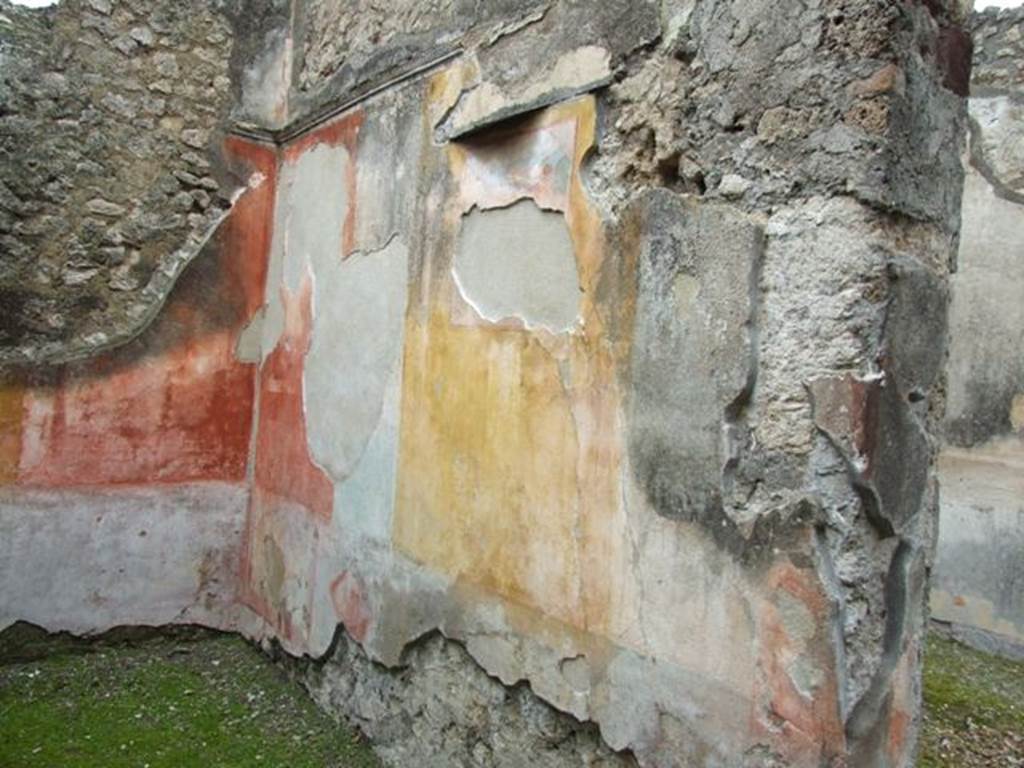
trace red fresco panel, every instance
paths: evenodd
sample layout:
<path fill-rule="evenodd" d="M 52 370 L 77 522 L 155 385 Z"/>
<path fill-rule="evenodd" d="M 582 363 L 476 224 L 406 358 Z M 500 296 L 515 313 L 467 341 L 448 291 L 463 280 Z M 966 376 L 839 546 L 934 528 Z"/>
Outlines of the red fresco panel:
<path fill-rule="evenodd" d="M 313 462 L 308 449 L 303 401 L 303 377 L 304 361 L 310 340 L 312 282 L 307 273 L 297 294 L 293 296 L 282 286 L 281 293 L 285 311 L 285 330 L 271 354 L 267 357 L 260 374 L 259 418 L 256 444 L 255 485 L 263 497 L 279 497 L 299 503 L 319 518 L 329 521 L 333 505 L 333 485 L 323 470 Z"/>
<path fill-rule="evenodd" d="M 274 149 L 232 137 L 225 144 L 227 158 L 255 176 L 218 232 L 215 250 L 204 252 L 186 269 L 154 324 L 136 341 L 90 362 L 64 366 L 49 385 L 26 390 L 17 484 L 44 487 L 188 482 L 203 480 L 244 481 L 251 431 L 256 365 L 236 360 L 235 351 L 239 334 L 262 303 L 273 214 L 276 161 Z"/>

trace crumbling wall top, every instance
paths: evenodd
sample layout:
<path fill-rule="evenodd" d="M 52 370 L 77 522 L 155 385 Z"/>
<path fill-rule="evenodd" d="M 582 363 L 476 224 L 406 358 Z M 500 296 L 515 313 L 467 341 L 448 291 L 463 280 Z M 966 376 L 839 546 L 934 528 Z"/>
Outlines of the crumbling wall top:
<path fill-rule="evenodd" d="M 0 363 L 59 361 L 91 354 L 132 338 L 154 317 L 181 270 L 200 249 L 228 208 L 231 182 L 216 153 L 232 97 L 228 67 L 233 29 L 215 4 L 203 2 L 68 0 L 47 9 L 28 9 L 0 0 L 0 55 L 4 64 L 0 84 L 0 295 Z"/>

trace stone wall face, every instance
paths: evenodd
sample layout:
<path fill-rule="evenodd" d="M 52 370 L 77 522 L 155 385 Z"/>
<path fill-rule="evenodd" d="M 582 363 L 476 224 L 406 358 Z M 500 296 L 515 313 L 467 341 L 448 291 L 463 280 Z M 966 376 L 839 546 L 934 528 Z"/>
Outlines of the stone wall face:
<path fill-rule="evenodd" d="M 228 66 L 233 34 L 227 17 L 212 3 L 153 0 L 66 0 L 50 9 L 32 10 L 0 2 L 0 55 L 2 59 L 0 149 L 0 298 L 5 310 L 0 321 L 0 360 L 6 362 L 63 360 L 88 354 L 130 339 L 152 320 L 181 270 L 197 252 L 225 211 L 232 188 L 207 147 L 218 146 L 231 103 Z"/>
<path fill-rule="evenodd" d="M 241 390 L 253 420 L 180 440 L 181 455 L 134 442 L 135 478 L 215 479 L 245 488 L 230 625 L 301 658 L 292 666 L 324 705 L 359 724 L 393 765 L 910 766 L 918 720 L 920 648 L 937 501 L 933 442 L 944 403 L 947 280 L 956 243 L 969 43 L 957 13 L 936 2 L 688 0 L 645 2 L 430 3 L 348 3 L 311 0 L 271 15 L 270 53 L 235 69 L 239 113 L 270 141 L 262 146 L 235 140 L 251 184 L 228 220 L 246 267 L 198 261 L 231 285 L 260 283 L 220 325 L 221 367 L 198 366 L 194 379 L 221 414 L 220 386 Z M 68 419 L 55 404 L 33 418 L 37 384 L 23 381 L 7 412 L 18 506 L 36 476 L 56 487 L 84 474 L 34 457 L 67 454 L 81 436 L 63 424 L 111 424 L 112 418 Z M 172 381 L 153 432 L 203 424 Z M 117 383 L 104 372 L 93 379 L 100 391 Z"/>
<path fill-rule="evenodd" d="M 240 177 L 251 179 L 222 226 L 183 273 L 158 317 L 134 341 L 89 359 L 52 366 L 7 365 L 0 375 L 0 629 L 17 620 L 31 621 L 52 630 L 93 633 L 124 624 L 198 623 L 228 629 L 237 626 L 237 577 L 248 498 L 247 478 L 257 365 L 246 349 L 245 331 L 264 300 L 276 164 L 275 151 L 230 138 L 223 153 Z"/>
<path fill-rule="evenodd" d="M 237 571 L 248 498 L 247 474 L 257 365 L 245 352 L 244 332 L 263 300 L 277 152 L 224 136 L 246 60 L 235 47 L 239 10 L 230 3 L 66 0 L 57 7 L 37 11 L 0 2 L 0 510 L 0 627 L 25 619 L 53 629 L 89 633 L 128 623 L 197 622 L 227 629 L 236 626 Z"/>
<path fill-rule="evenodd" d="M 317 698 L 360 725 L 394 765 L 423 758 L 416 713 L 441 721 L 452 738 L 431 743 L 438 765 L 545 764 L 737 765 L 910 765 L 915 742 L 921 629 L 936 510 L 933 437 L 942 408 L 947 282 L 958 225 L 961 141 L 970 43 L 952 11 L 917 3 L 704 2 L 483 4 L 475 15 L 452 3 L 429 16 L 321 1 L 300 6 L 291 119 L 364 92 L 369 97 L 331 120 L 283 145 L 264 332 L 254 483 L 242 575 L 242 596 L 288 653 L 329 657 L 305 675 Z M 611 754 L 528 748 L 515 759 L 501 751 L 510 734 L 531 732 L 527 717 L 488 716 L 482 675 L 528 686 L 532 696 L 597 727 Z M 414 643 L 426 634 L 445 661 L 427 661 Z M 419 687 L 441 664 L 444 694 Z"/>
<path fill-rule="evenodd" d="M 951 332 L 948 409 L 944 425 L 946 443 L 940 462 L 942 482 L 942 520 L 932 604 L 935 617 L 961 626 L 977 640 L 1024 653 L 1024 566 L 1019 555 L 1024 544 L 1024 480 L 1024 359 L 1020 353 L 1024 340 L 1024 109 L 1024 10 L 978 13 L 973 20 L 975 51 L 970 108 L 970 148 L 965 157 L 965 183 L 962 236 L 957 273 L 952 277 Z"/>

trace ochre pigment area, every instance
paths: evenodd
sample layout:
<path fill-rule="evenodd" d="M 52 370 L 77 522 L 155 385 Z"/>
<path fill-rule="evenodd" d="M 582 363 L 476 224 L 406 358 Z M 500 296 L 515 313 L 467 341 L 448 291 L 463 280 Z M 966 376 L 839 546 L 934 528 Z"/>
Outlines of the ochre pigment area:
<path fill-rule="evenodd" d="M 596 280 L 601 254 L 597 221 L 586 203 L 578 175 L 579 161 L 590 147 L 593 134 L 593 102 L 585 99 L 527 122 L 522 128 L 494 140 L 456 147 L 450 155 L 459 196 L 450 204 L 445 220 L 453 230 L 466 225 L 466 209 L 501 210 L 508 200 L 533 199 L 564 216 L 573 240 L 582 326 L 560 334 L 526 325 L 527 318 L 493 322 L 467 307 L 453 279 L 454 262 L 446 253 L 434 256 L 423 309 L 411 307 L 407 320 L 400 461 L 393 538 L 401 551 L 455 579 L 469 581 L 580 628 L 599 629 L 606 623 L 606 573 L 592 570 L 582 545 L 587 536 L 594 547 L 606 533 L 604 520 L 614 512 L 614 457 L 621 451 L 613 435 L 589 427 L 614 420 L 616 375 L 604 350 L 596 317 Z M 489 243 L 502 259 L 515 261 L 520 255 L 514 242 Z M 594 459 L 609 461 L 602 481 L 594 484 Z"/>

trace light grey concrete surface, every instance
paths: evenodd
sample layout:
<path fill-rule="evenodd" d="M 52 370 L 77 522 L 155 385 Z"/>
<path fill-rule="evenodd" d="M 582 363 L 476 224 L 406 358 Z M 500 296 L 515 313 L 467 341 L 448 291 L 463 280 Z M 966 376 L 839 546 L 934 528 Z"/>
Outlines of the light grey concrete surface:
<path fill-rule="evenodd" d="M 248 493 L 244 485 L 211 482 L 168 486 L 54 490 L 0 488 L 0 630 L 17 620 L 30 622 L 51 631 L 95 634 L 117 626 L 192 623 L 224 629 L 235 629 L 237 574 Z"/>
<path fill-rule="evenodd" d="M 933 581 L 931 603 L 933 619 L 978 629 L 993 635 L 995 639 L 1024 650 L 1024 447 L 1019 440 L 1012 439 L 969 450 L 946 447 L 939 461 L 942 502 L 937 563 Z"/>
<path fill-rule="evenodd" d="M 510 319 L 522 322 L 528 329 L 543 327 L 554 333 L 571 330 L 579 320 L 580 286 L 570 233 L 561 214 L 543 211 L 531 200 L 521 200 L 506 208 L 475 209 L 464 217 L 453 269 L 454 278 L 463 298 L 485 319 L 493 323 Z"/>

